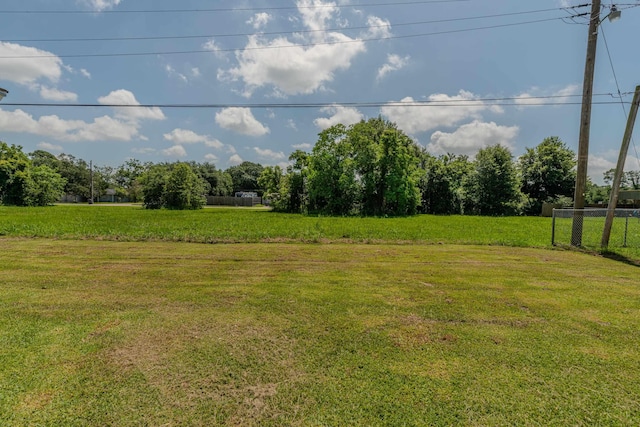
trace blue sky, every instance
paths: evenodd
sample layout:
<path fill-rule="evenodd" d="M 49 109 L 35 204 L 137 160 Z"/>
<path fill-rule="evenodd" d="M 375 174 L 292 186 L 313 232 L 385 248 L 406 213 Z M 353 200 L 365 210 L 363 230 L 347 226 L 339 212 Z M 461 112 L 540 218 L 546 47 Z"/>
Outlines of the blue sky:
<path fill-rule="evenodd" d="M 97 164 L 116 166 L 131 158 L 155 162 L 181 160 L 210 161 L 223 170 L 246 159 L 266 165 L 286 164 L 288 155 L 296 149 L 310 150 L 321 130 L 338 122 L 347 124 L 383 114 L 435 155 L 448 152 L 473 155 L 483 146 L 498 143 L 508 146 L 516 157 L 548 136 L 558 136 L 576 151 L 587 34 L 586 18 L 560 19 L 589 11 L 590 7 L 562 9 L 585 3 L 580 0 L 453 0 L 446 1 L 330 0 L 31 0 L 22 2 L 0 2 L 4 22 L 0 30 L 0 85 L 11 92 L 0 104 L 0 140 L 21 145 L 27 153 L 40 148 L 56 154 L 64 152 Z M 610 94 L 618 94 L 614 71 L 628 111 L 634 88 L 640 81 L 640 61 L 634 36 L 640 21 L 639 1 L 622 0 L 622 20 L 601 24 L 594 86 L 595 102 L 592 118 L 589 176 L 601 183 L 602 172 L 614 166 L 627 121 L 621 103 Z M 639 143 L 633 143 L 625 169 L 640 169 Z M 29 106 L 12 104 L 97 104 L 102 106 Z M 612 4 L 604 0 L 603 18 Z M 613 71 L 604 42 L 603 31 L 608 45 Z M 199 108 L 179 108 L 175 105 L 195 105 Z M 117 105 L 147 105 L 138 109 Z"/>

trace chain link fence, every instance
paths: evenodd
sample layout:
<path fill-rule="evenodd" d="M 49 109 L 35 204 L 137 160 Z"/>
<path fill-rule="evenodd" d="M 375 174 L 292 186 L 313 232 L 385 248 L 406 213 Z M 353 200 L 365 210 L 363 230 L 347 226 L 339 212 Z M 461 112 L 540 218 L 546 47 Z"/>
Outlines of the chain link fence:
<path fill-rule="evenodd" d="M 602 235 L 604 228 L 607 209 L 594 208 L 592 209 L 554 209 L 552 217 L 552 245 L 578 246 L 593 249 L 600 249 Z M 640 209 L 616 209 L 609 242 L 609 248 L 623 247 L 640 248 Z"/>

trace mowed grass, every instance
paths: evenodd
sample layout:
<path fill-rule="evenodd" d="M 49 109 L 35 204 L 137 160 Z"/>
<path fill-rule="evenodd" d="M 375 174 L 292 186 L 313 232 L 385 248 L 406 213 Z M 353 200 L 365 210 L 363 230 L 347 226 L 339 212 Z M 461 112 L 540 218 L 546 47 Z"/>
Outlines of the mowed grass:
<path fill-rule="evenodd" d="M 4 238 L 0 245 L 0 425 L 102 426 L 255 425 L 443 425 L 497 426 L 502 425 L 636 425 L 640 416 L 640 284 L 637 267 L 582 253 L 497 246 L 250 243 L 206 245 L 169 242 L 131 242 Z M 70 237 L 74 232 L 70 226 L 61 234 Z"/>
<path fill-rule="evenodd" d="M 40 237 L 66 239 L 100 239 L 134 241 L 149 240 L 179 241 L 213 243 L 222 242 L 261 242 L 286 241 L 319 242 L 327 241 L 452 243 L 493 244 L 519 246 L 549 246 L 551 242 L 551 218 L 513 217 L 497 218 L 462 216 L 419 216 L 399 218 L 322 217 L 275 213 L 265 209 L 214 208 L 195 211 L 146 210 L 138 206 L 62 205 L 42 208 L 0 207 L 0 236 L 23 237 Z"/>

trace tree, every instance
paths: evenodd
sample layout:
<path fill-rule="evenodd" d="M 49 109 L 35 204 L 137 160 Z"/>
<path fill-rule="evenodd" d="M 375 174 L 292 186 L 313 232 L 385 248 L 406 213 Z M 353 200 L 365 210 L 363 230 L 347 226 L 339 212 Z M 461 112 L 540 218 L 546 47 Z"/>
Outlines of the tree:
<path fill-rule="evenodd" d="M 25 174 L 30 165 L 29 159 L 22 151 L 22 146 L 10 145 L 0 141 L 0 199 L 3 204 L 15 204 L 20 205 L 23 197 L 24 187 L 26 185 L 25 178 Z"/>
<path fill-rule="evenodd" d="M 45 165 L 57 172 L 60 168 L 60 160 L 54 155 L 46 151 L 42 150 L 36 150 L 28 155 L 31 161 L 34 166 Z"/>
<path fill-rule="evenodd" d="M 150 209 L 158 209 L 163 208 L 183 210 L 186 209 L 199 209 L 203 207 L 206 201 L 204 197 L 206 189 L 205 183 L 193 170 L 189 164 L 180 162 L 172 164 L 157 164 L 152 167 L 145 173 L 141 176 L 140 181 L 142 185 L 143 201 L 145 208 Z"/>
<path fill-rule="evenodd" d="M 33 166 L 28 170 L 27 186 L 26 184 L 25 189 L 23 203 L 26 206 L 47 206 L 59 201 L 64 194 L 64 187 L 67 181 L 59 175 L 56 171 L 45 165 Z"/>
<path fill-rule="evenodd" d="M 193 170 L 187 163 L 178 163 L 173 169 L 166 179 L 164 199 L 164 204 L 165 208 L 182 210 L 187 209 L 201 209 L 204 205 L 206 201 L 204 197 L 205 191 L 205 186 L 204 182 Z"/>
<path fill-rule="evenodd" d="M 622 172 L 620 187 L 626 189 L 640 189 L 640 171 L 631 170 L 633 171 Z M 613 182 L 616 170 L 617 169 L 613 168 L 604 173 L 604 182 L 607 186 L 611 186 Z"/>
<path fill-rule="evenodd" d="M 269 200 L 273 206 L 278 206 L 278 210 L 280 210 L 280 200 L 281 196 L 280 192 L 281 182 L 283 178 L 283 170 L 278 166 L 266 166 L 263 170 L 257 182 L 260 187 L 264 189 L 264 194 L 263 196 Z"/>
<path fill-rule="evenodd" d="M 465 185 L 467 193 L 466 200 L 471 212 L 481 215 L 511 215 L 519 213 L 522 194 L 516 168 L 509 150 L 501 145 L 494 145 L 480 150 L 477 154 L 473 166 L 474 168 Z"/>
<path fill-rule="evenodd" d="M 207 194 L 213 196 L 227 196 L 232 194 L 233 190 L 233 183 L 231 175 L 223 171 L 216 169 L 215 165 L 211 163 L 200 163 L 192 162 L 190 164 L 192 168 L 208 185 Z"/>
<path fill-rule="evenodd" d="M 261 190 L 258 181 L 263 169 L 263 166 L 259 164 L 246 161 L 238 165 L 229 168 L 225 171 L 231 176 L 233 185 L 233 193 L 241 191 L 257 191 Z"/>
<path fill-rule="evenodd" d="M 319 135 L 319 139 L 312 151 L 309 161 L 308 188 L 308 211 L 332 215 L 348 215 L 357 213 L 356 206 L 359 194 L 354 161 L 352 157 L 352 150 L 346 136 L 347 130 L 344 125 L 338 124 L 322 131 Z"/>
<path fill-rule="evenodd" d="M 143 197 L 142 186 L 140 179 L 143 174 L 151 168 L 152 164 L 150 163 L 143 163 L 136 159 L 129 159 L 115 170 L 114 176 L 114 180 L 118 196 L 127 198 L 131 202 L 136 202 L 141 201 Z"/>
<path fill-rule="evenodd" d="M 521 176 L 521 190 L 528 199 L 526 211 L 530 213 L 539 214 L 544 202 L 552 202 L 560 197 L 572 197 L 575 187 L 576 167 L 576 154 L 570 149 L 557 137 L 546 137 L 535 149 L 527 148 L 525 153 L 519 159 L 518 166 Z"/>
<path fill-rule="evenodd" d="M 347 127 L 341 124 L 333 126 L 321 132 L 308 161 L 307 177 L 308 205 L 309 211 L 337 215 L 359 214 L 364 215 L 410 215 L 416 213 L 420 202 L 419 182 L 420 172 L 418 168 L 420 159 L 418 146 L 393 123 L 380 118 L 366 120 Z"/>
<path fill-rule="evenodd" d="M 34 166 L 31 160 L 22 151 L 22 147 L 14 145 L 8 146 L 5 142 L 0 142 L 0 201 L 4 204 L 22 206 L 45 206 L 53 203 L 61 197 L 65 181 L 58 173 L 45 164 Z"/>
<path fill-rule="evenodd" d="M 165 187 L 168 176 L 170 172 L 170 166 L 167 164 L 156 164 L 148 169 L 144 174 L 140 176 L 140 182 L 142 189 L 143 204 L 146 209 L 161 209 L 165 204 Z"/>
<path fill-rule="evenodd" d="M 425 173 L 421 181 L 422 201 L 422 205 L 424 213 L 437 214 L 461 214 L 464 210 L 464 184 L 473 169 L 473 165 L 465 155 L 446 154 L 436 158 L 425 153 L 425 158 L 423 161 L 423 167 Z"/>
<path fill-rule="evenodd" d="M 85 161 L 81 159 L 76 159 L 74 156 L 66 154 L 61 154 L 58 156 L 59 164 L 59 168 L 57 171 L 66 181 L 65 190 L 64 188 L 65 193 L 82 197 L 88 199 L 90 196 L 90 175 L 89 164 Z"/>

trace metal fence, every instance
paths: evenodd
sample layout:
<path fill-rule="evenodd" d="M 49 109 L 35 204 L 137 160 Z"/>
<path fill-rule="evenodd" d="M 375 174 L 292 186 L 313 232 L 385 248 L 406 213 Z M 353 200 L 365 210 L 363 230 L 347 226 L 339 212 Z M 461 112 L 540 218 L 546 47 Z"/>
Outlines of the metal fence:
<path fill-rule="evenodd" d="M 595 208 L 582 210 L 570 209 L 554 209 L 552 219 L 552 245 L 571 245 L 599 249 L 603 233 L 607 209 Z M 609 242 L 609 248 L 622 247 L 640 248 L 640 209 L 616 209 Z M 573 228 L 582 228 L 582 240 L 578 242 L 572 240 Z"/>
<path fill-rule="evenodd" d="M 250 207 L 263 203 L 262 197 L 241 197 L 219 196 L 207 196 L 207 205 L 237 206 Z"/>

